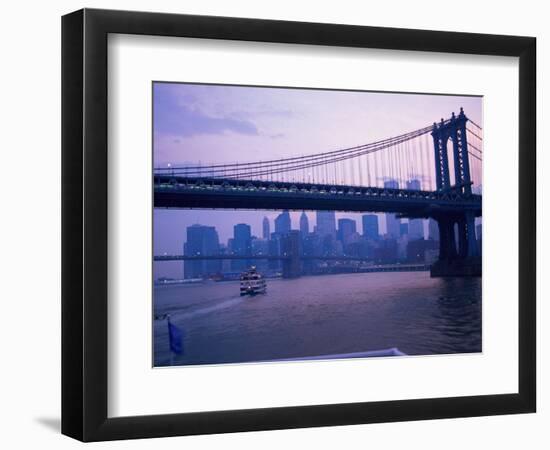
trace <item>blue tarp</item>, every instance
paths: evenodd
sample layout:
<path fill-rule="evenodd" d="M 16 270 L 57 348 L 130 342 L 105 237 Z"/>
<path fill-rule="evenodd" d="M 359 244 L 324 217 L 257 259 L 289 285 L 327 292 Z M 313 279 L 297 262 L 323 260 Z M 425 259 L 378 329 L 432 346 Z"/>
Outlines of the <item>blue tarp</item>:
<path fill-rule="evenodd" d="M 183 333 L 181 329 L 174 325 L 168 320 L 169 337 L 170 343 L 170 350 L 174 353 L 179 354 L 183 354 Z"/>

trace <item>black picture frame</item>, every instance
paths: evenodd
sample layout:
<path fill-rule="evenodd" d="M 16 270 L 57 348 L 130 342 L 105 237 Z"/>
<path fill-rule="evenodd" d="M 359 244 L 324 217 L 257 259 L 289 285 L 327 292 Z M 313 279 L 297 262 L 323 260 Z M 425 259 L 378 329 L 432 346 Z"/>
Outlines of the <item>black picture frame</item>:
<path fill-rule="evenodd" d="M 83 441 L 93 441 L 354 424 L 535 412 L 536 404 L 536 157 L 536 38 L 529 37 L 446 32 L 234 18 L 84 9 L 62 17 L 62 433 Z M 519 58 L 519 322 L 519 393 L 491 395 L 256 409 L 108 418 L 107 413 L 108 388 L 107 325 L 108 210 L 107 155 L 107 37 L 109 33 L 202 38 L 299 44 L 490 55 L 514 56 Z"/>

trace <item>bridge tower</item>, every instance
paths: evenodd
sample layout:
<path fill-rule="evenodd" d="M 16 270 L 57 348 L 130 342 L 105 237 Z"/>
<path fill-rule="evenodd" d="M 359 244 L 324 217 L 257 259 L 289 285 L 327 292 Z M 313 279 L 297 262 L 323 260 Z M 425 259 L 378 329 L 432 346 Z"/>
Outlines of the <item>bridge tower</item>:
<path fill-rule="evenodd" d="M 440 124 L 434 123 L 431 134 L 433 138 L 435 155 L 436 191 L 447 192 L 467 196 L 472 195 L 472 184 L 469 165 L 466 126 L 467 118 L 461 107 L 458 117 L 453 113 L 451 118 L 447 121 L 441 120 Z M 440 243 L 439 261 L 432 267 L 432 276 L 459 275 L 481 275 L 481 267 L 475 234 L 475 217 L 472 211 L 452 214 L 445 213 L 433 216 L 439 225 Z M 454 185 L 451 185 L 447 144 L 451 140 L 454 171 Z M 454 233 L 456 227 L 459 233 Z M 458 236 L 458 249 L 456 244 Z"/>
<path fill-rule="evenodd" d="M 287 233 L 283 234 L 281 241 L 281 246 L 282 254 L 285 258 L 283 261 L 283 267 L 282 274 L 283 278 L 296 278 L 301 276 L 302 269 L 300 255 L 301 257 L 301 240 L 300 231 L 296 230 L 292 230 Z"/>

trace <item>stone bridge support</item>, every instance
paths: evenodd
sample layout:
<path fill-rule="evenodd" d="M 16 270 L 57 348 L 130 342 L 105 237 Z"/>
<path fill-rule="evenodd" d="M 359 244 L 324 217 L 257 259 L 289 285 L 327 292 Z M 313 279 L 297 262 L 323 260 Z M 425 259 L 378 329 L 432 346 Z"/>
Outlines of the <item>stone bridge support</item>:
<path fill-rule="evenodd" d="M 431 273 L 431 277 L 460 276 L 481 276 L 481 261 L 476 240 L 475 231 L 475 217 L 473 212 L 468 211 L 464 213 L 449 215 L 443 215 L 435 219 L 439 225 L 440 243 L 439 260 L 432 266 Z"/>
<path fill-rule="evenodd" d="M 281 246 L 282 254 L 285 258 L 282 263 L 283 269 L 282 274 L 283 278 L 296 278 L 301 276 L 302 270 L 302 262 L 300 257 L 301 253 L 301 243 L 300 232 L 297 230 L 292 230 L 281 237 Z"/>

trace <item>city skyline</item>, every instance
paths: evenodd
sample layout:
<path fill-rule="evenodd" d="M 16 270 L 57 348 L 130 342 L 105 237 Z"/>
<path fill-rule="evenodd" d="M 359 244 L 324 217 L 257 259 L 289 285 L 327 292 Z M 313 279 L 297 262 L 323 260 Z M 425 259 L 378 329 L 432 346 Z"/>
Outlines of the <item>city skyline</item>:
<path fill-rule="evenodd" d="M 183 235 L 186 227 L 196 224 L 208 226 L 212 217 L 218 210 L 195 209 L 191 210 L 164 210 L 160 209 L 154 211 L 154 236 L 155 248 L 160 253 L 175 253 L 183 243 L 178 236 L 166 236 L 163 224 L 169 220 L 177 223 L 177 228 L 183 230 Z M 274 231 L 274 222 L 280 211 L 266 211 L 264 216 L 258 218 L 254 210 L 239 210 L 238 212 L 243 218 L 243 222 L 252 225 L 252 234 L 259 238 L 263 237 L 263 221 L 264 217 L 268 219 L 271 232 Z M 387 234 L 386 221 L 386 213 L 360 213 L 336 211 L 336 220 L 347 218 L 357 220 L 357 231 L 363 234 L 363 226 L 362 215 L 374 215 L 378 217 L 379 235 Z M 308 219 L 310 232 L 316 224 L 316 211 L 289 210 L 292 225 L 290 229 L 299 230 L 300 217 L 304 212 Z M 221 242 L 226 242 L 232 235 L 232 226 L 221 222 L 217 227 Z M 428 227 L 423 225 L 424 238 L 428 236 Z M 231 212 L 234 210 L 221 210 Z"/>
<path fill-rule="evenodd" d="M 339 250 L 333 249 L 335 254 L 348 255 L 344 245 L 350 241 L 378 240 L 401 241 L 401 260 L 406 258 L 406 246 L 409 240 L 438 240 L 438 235 L 430 230 L 429 220 L 417 219 L 421 223 L 424 232 L 422 236 L 411 234 L 406 219 L 397 219 L 398 235 L 388 234 L 381 225 L 386 214 L 363 213 L 350 213 L 330 211 L 257 211 L 235 210 L 179 210 L 183 217 L 188 213 L 203 218 L 198 222 L 192 220 L 183 225 L 178 236 L 170 236 L 172 251 L 161 251 L 155 238 L 155 255 L 201 254 L 210 256 L 224 253 L 245 255 L 266 254 L 274 249 L 267 246 L 274 235 L 283 236 L 292 231 L 300 234 L 302 240 L 308 236 L 316 235 L 320 236 L 331 235 L 334 243 L 341 242 Z M 154 264 L 154 278 L 181 278 L 181 263 L 172 264 L 164 262 Z M 186 270 L 192 267 L 200 267 L 192 273 L 212 273 L 221 270 L 221 262 L 201 262 L 185 261 Z M 208 247 L 199 247 L 203 244 L 189 244 L 190 232 L 210 235 Z M 243 270 L 246 265 L 242 262 L 232 261 L 230 266 L 233 271 Z M 308 232 L 303 231 L 304 217 L 307 218 Z M 267 240 L 265 237 L 266 225 L 271 231 Z M 238 234 L 246 236 L 236 243 Z"/>
<path fill-rule="evenodd" d="M 178 236 L 169 236 L 167 231 L 176 228 L 180 230 L 195 224 L 202 224 L 207 225 L 211 215 L 217 210 L 196 209 L 190 210 L 179 210 L 155 209 L 153 213 L 154 225 L 154 237 L 155 249 L 162 253 L 173 253 L 182 246 Z M 336 219 L 348 218 L 358 221 L 358 231 L 363 232 L 363 222 L 361 218 L 364 215 L 376 215 L 378 219 L 379 234 L 383 235 L 387 233 L 386 213 L 367 212 L 363 213 L 336 211 Z M 252 228 L 252 234 L 258 237 L 264 237 L 264 226 L 263 221 L 264 217 L 258 218 L 254 210 L 239 210 L 239 214 L 243 217 L 243 221 L 250 224 Z M 299 230 L 300 217 L 304 212 L 307 216 L 310 231 L 316 224 L 316 210 L 289 210 L 293 229 Z M 221 241 L 226 241 L 232 236 L 232 227 L 223 223 L 217 225 Z M 279 215 L 279 211 L 265 211 L 265 216 L 269 221 L 270 231 L 274 231 L 274 220 Z M 424 237 L 428 237 L 428 226 L 423 224 Z"/>

